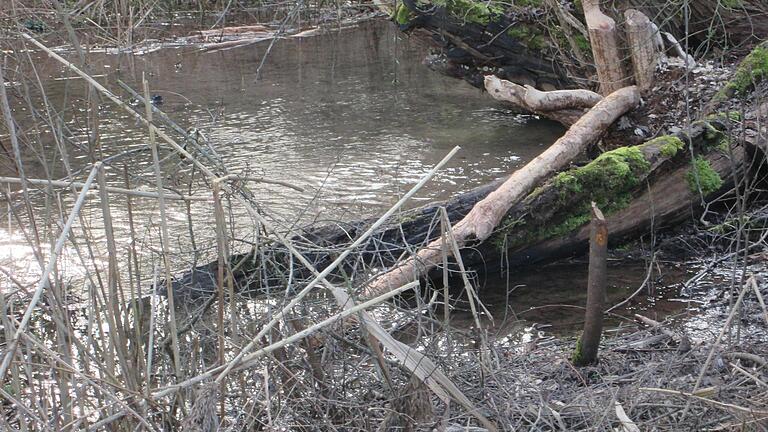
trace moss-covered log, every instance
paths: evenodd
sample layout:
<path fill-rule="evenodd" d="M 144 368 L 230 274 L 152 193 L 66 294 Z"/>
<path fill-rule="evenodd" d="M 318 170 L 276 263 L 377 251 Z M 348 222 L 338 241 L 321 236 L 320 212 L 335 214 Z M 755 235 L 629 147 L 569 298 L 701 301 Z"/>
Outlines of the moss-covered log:
<path fill-rule="evenodd" d="M 504 266 L 517 267 L 551 261 L 581 253 L 587 248 L 590 202 L 595 202 L 605 211 L 612 243 L 625 241 L 649 229 L 652 222 L 655 228 L 661 228 L 693 215 L 700 209 L 703 201 L 731 187 L 732 169 L 740 169 L 745 153 L 742 146 L 727 139 L 725 134 L 730 120 L 724 117 L 695 123 L 689 132 L 673 136 L 663 136 L 638 146 L 618 149 L 605 153 L 588 164 L 565 171 L 551 178 L 512 208 L 488 240 L 462 250 L 462 260 L 470 270 L 495 272 Z M 459 221 L 482 199 L 499 186 L 502 179 L 458 196 L 449 202 L 442 202 L 403 212 L 392 224 L 378 232 L 346 263 L 335 277 L 355 273 L 362 263 L 380 268 L 389 268 L 407 251 L 420 247 L 439 236 L 439 209 L 444 205 L 452 223 Z M 258 254 L 245 254 L 232 257 L 233 273 L 240 291 L 262 292 L 278 289 L 283 290 L 291 266 L 297 279 L 308 277 L 309 273 L 298 266 L 289 264 L 290 256 L 280 244 L 263 244 Z M 320 270 L 335 258 L 335 252 L 361 234 L 374 221 L 370 219 L 305 228 L 291 240 Z M 213 262 L 185 275 L 175 283 L 176 292 L 195 295 L 209 294 L 214 291 L 216 266 Z M 442 277 L 439 269 L 429 276 Z M 696 157 L 690 155 L 688 142 Z"/>

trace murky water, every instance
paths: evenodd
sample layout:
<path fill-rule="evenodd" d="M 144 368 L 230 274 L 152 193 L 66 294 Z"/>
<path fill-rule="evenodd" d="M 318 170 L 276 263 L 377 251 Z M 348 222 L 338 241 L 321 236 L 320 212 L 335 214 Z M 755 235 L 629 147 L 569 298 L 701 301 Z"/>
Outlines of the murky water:
<path fill-rule="evenodd" d="M 561 134 L 562 128 L 552 123 L 515 116 L 478 90 L 461 81 L 440 76 L 420 64 L 427 49 L 419 40 L 409 38 L 386 22 L 372 22 L 360 28 L 313 37 L 281 40 L 270 49 L 269 41 L 231 50 L 208 53 L 190 49 L 166 49 L 143 56 L 91 56 L 91 72 L 120 93 L 115 81 L 120 78 L 139 90 L 142 73 L 147 77 L 152 94 L 163 98 L 162 110 L 183 127 L 203 131 L 232 172 L 259 174 L 271 179 L 289 181 L 308 190 L 288 201 L 283 196 L 261 195 L 260 200 L 282 210 L 295 209 L 319 193 L 319 212 L 338 217 L 348 211 L 355 215 L 372 215 L 393 202 L 457 144 L 464 148 L 416 201 L 447 197 L 510 172 L 542 151 Z M 128 117 L 105 101 L 102 106 L 101 143 L 104 158 L 146 145 L 146 134 Z M 49 62 L 51 76 L 46 84 L 47 95 L 55 105 L 64 104 L 74 115 L 85 108 L 81 80 L 62 80 L 72 74 Z M 150 171 L 148 151 L 131 159 L 132 172 Z M 78 166 L 87 161 L 87 154 L 74 150 L 72 156 Z"/>
<path fill-rule="evenodd" d="M 152 94 L 162 98 L 161 109 L 184 129 L 203 133 L 232 174 L 289 182 L 304 189 L 302 193 L 277 186 L 250 184 L 261 207 L 283 226 L 325 220 L 345 220 L 381 214 L 457 144 L 463 150 L 408 205 L 412 207 L 430 200 L 443 199 L 509 173 L 541 152 L 563 132 L 553 123 L 515 115 L 478 90 L 461 81 L 440 76 L 421 64 L 428 48 L 419 40 L 407 37 L 389 22 L 371 22 L 356 28 L 312 37 L 263 42 L 226 51 L 204 52 L 193 47 L 165 49 L 142 56 L 92 54 L 87 57 L 89 72 L 127 102 L 132 97 L 118 86 L 118 78 L 140 91 L 142 76 L 147 79 Z M 90 160 L 115 157 L 107 173 L 108 184 L 125 186 L 122 164 L 127 165 L 131 186 L 155 189 L 147 131 L 121 109 L 103 98 L 99 107 L 99 149 L 88 150 L 86 83 L 56 62 L 37 52 L 36 67 L 49 103 L 65 120 L 65 157 L 48 129 L 42 128 L 36 150 L 24 153 L 26 174 L 31 178 L 66 177 L 65 158 L 80 181 L 86 176 Z M 192 172 L 191 165 L 180 160 L 160 141 L 164 183 L 194 196 L 211 197 L 210 185 L 197 180 L 190 191 L 186 183 Z M 168 204 L 175 263 L 180 270 L 191 264 L 189 236 L 185 206 L 178 201 Z M 156 247 L 158 214 L 157 200 L 136 198 L 132 204 L 142 251 Z M 24 243 L 13 223 L 2 228 L 3 256 L 31 264 L 24 272 L 36 273 L 34 264 Z M 196 202 L 190 208 L 199 245 L 214 235 L 211 202 Z M 126 247 L 130 243 L 124 197 L 112 195 L 111 209 L 119 245 Z M 103 219 L 97 198 L 92 200 L 83 212 L 85 224 L 97 240 L 103 236 Z M 253 233 L 253 223 L 242 208 L 233 207 L 232 236 L 245 239 Z M 41 214 L 49 203 L 42 194 L 33 194 L 33 204 Z M 10 159 L 0 166 L 3 175 L 16 176 Z M 20 103 L 15 109 L 22 124 L 29 108 Z M 60 188 L 65 205 L 73 202 L 72 194 Z"/>

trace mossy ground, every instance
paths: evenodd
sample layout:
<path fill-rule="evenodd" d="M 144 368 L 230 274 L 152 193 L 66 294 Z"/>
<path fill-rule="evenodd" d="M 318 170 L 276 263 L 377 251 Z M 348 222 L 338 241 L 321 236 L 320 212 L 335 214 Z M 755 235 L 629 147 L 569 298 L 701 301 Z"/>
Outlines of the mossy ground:
<path fill-rule="evenodd" d="M 536 26 L 527 24 L 518 24 L 507 30 L 507 35 L 519 41 L 525 45 L 530 49 L 539 50 L 546 48 L 547 44 L 547 39 L 542 29 Z"/>
<path fill-rule="evenodd" d="M 721 101 L 733 96 L 745 97 L 752 88 L 768 76 L 768 40 L 754 48 L 751 53 L 744 58 L 738 67 L 733 77 L 723 88 L 717 95 L 715 99 Z"/>
<path fill-rule="evenodd" d="M 484 2 L 478 2 L 471 0 L 433 0 L 432 4 L 443 7 L 454 16 L 469 23 L 473 23 L 485 26 L 489 24 L 494 16 L 503 14 L 505 8 L 501 3 L 492 1 Z"/>
<path fill-rule="evenodd" d="M 394 19 L 397 24 L 402 25 L 408 24 L 411 18 L 412 13 L 407 7 L 406 5 L 401 3 L 397 8 L 394 14 Z"/>

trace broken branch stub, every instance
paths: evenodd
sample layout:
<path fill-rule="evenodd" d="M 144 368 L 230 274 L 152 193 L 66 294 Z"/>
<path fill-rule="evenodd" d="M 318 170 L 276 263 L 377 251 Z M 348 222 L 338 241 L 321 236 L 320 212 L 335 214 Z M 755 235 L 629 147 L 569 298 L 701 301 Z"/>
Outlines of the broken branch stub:
<path fill-rule="evenodd" d="M 466 247 L 468 243 L 482 242 L 490 236 L 511 207 L 522 199 L 544 180 L 569 164 L 591 144 L 595 142 L 614 121 L 639 103 L 640 97 L 637 87 L 631 86 L 619 90 L 604 98 L 568 129 L 564 135 L 545 151 L 522 168 L 512 174 L 504 183 L 475 205 L 472 209 L 453 229 L 453 236 L 460 248 Z M 373 281 L 364 291 L 364 296 L 370 298 L 420 278 L 441 262 L 442 238 L 438 238 Z"/>
<path fill-rule="evenodd" d="M 573 363 L 578 366 L 583 366 L 594 363 L 597 359 L 598 351 L 603 325 L 602 321 L 606 291 L 607 254 L 608 232 L 606 218 L 593 201 L 591 206 L 590 245 L 587 300 L 585 321 L 583 333 L 578 342 L 573 357 Z"/>

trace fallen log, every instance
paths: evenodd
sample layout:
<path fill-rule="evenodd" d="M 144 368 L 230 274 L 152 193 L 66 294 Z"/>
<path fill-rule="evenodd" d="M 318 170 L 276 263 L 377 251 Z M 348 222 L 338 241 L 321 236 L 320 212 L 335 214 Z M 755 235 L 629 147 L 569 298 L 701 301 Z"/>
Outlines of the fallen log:
<path fill-rule="evenodd" d="M 605 153 L 587 165 L 566 170 L 544 182 L 506 212 L 504 217 L 485 240 L 461 251 L 462 262 L 471 271 L 494 273 L 549 262 L 583 253 L 588 246 L 589 228 L 587 224 L 592 200 L 604 210 L 613 246 L 648 232 L 669 227 L 682 220 L 693 218 L 701 210 L 703 201 L 719 196 L 733 187 L 733 172 L 744 173 L 748 154 L 742 143 L 730 139 L 728 132 L 736 127 L 726 115 L 696 122 L 690 128 L 675 135 L 661 136 L 638 146 L 620 148 Z M 407 251 L 418 249 L 440 237 L 439 219 L 440 209 L 444 207 L 452 224 L 456 224 L 468 214 L 475 205 L 497 189 L 506 179 L 501 179 L 462 194 L 447 202 L 439 202 L 404 212 L 357 250 L 335 275 L 340 281 L 351 275 L 360 276 L 372 268 L 387 269 L 396 264 Z M 291 276 L 298 282 L 311 276 L 299 266 L 290 266 L 290 255 L 280 243 L 263 243 L 258 253 L 245 253 L 233 256 L 230 261 L 238 292 L 254 295 L 285 290 L 285 281 Z M 320 270 L 332 262 L 340 251 L 373 223 L 372 219 L 303 227 L 292 239 L 295 246 Z M 210 295 L 215 292 L 216 261 L 187 273 L 174 282 L 175 293 L 194 297 Z M 436 266 L 425 278 L 442 280 L 442 269 Z"/>
<path fill-rule="evenodd" d="M 637 146 L 620 148 L 604 153 L 585 166 L 569 169 L 543 181 L 553 169 L 547 166 L 537 172 L 538 180 L 523 179 L 523 184 L 515 185 L 507 178 L 459 195 L 452 200 L 404 212 L 389 225 L 374 234 L 340 266 L 335 276 L 348 283 L 350 275 L 360 278 L 377 269 L 388 269 L 400 261 L 403 255 L 435 241 L 441 234 L 436 225 L 444 208 L 451 225 L 458 227 L 458 222 L 467 218 L 479 203 L 501 190 L 520 192 L 526 196 L 521 200 L 513 199 L 498 223 L 487 224 L 475 233 L 472 247 L 461 251 L 462 262 L 469 270 L 490 271 L 555 260 L 583 252 L 588 236 L 589 203 L 594 201 L 605 213 L 613 244 L 638 236 L 650 228 L 659 229 L 695 215 L 709 199 L 731 189 L 754 163 L 748 156 L 753 153 L 763 156 L 765 131 L 761 118 L 768 109 L 758 106 L 747 112 L 742 121 L 730 112 L 698 121 L 674 135 L 661 136 Z M 292 264 L 292 256 L 281 243 L 267 240 L 261 243 L 260 250 L 233 256 L 229 264 L 239 292 L 285 291 L 287 279 L 300 283 L 308 276 L 308 271 Z M 336 251 L 346 247 L 372 224 L 373 219 L 301 228 L 291 242 L 318 270 L 326 268 L 337 256 Z M 209 295 L 215 291 L 216 262 L 195 268 L 174 282 L 174 290 L 180 294 Z M 750 89 L 764 91 L 762 68 L 763 62 L 757 61 L 765 47 L 761 45 L 744 62 L 726 88 L 738 86 L 740 74 L 752 77 L 748 85 L 739 87 L 740 94 L 746 101 Z M 425 276 L 443 276 L 436 266 L 430 274 L 418 273 Z M 551 163 L 563 163 L 561 159 L 550 153 Z M 610 114 L 599 121 L 610 122 Z M 589 137 L 595 131 L 585 131 L 584 136 Z M 732 140 L 737 135 L 744 142 Z M 597 105 L 609 103 L 606 98 Z M 359 279 L 352 283 L 363 285 Z M 600 111 L 593 107 L 592 114 Z"/>
<path fill-rule="evenodd" d="M 641 101 L 636 87 L 628 87 L 614 92 L 599 102 L 588 112 L 569 128 L 565 135 L 524 167 L 512 174 L 509 179 L 477 204 L 472 209 L 453 229 L 453 235 L 460 248 L 470 243 L 483 242 L 490 236 L 512 206 L 530 192 L 542 181 L 569 164 L 599 138 L 602 133 L 619 117 L 636 106 Z M 374 296 L 419 278 L 424 275 L 441 262 L 441 254 L 444 239 L 440 238 L 421 249 L 414 255 L 371 283 L 365 290 L 365 297 Z"/>

